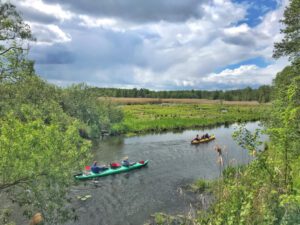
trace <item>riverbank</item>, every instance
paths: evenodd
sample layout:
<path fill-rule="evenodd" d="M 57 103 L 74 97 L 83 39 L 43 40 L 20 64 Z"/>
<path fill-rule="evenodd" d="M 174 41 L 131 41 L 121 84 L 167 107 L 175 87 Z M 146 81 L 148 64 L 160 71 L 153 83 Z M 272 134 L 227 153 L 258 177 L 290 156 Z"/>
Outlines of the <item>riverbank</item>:
<path fill-rule="evenodd" d="M 170 130 L 178 130 L 194 128 L 199 128 L 224 124 L 230 124 L 236 122 L 241 122 L 262 120 L 267 117 L 270 106 L 266 104 L 252 104 L 228 105 L 217 103 L 209 103 L 204 104 L 161 104 L 157 105 L 149 104 L 125 105 L 121 106 L 125 116 L 123 122 L 113 126 L 113 133 L 120 133 L 129 135 L 127 136 L 150 132 L 160 132 Z"/>

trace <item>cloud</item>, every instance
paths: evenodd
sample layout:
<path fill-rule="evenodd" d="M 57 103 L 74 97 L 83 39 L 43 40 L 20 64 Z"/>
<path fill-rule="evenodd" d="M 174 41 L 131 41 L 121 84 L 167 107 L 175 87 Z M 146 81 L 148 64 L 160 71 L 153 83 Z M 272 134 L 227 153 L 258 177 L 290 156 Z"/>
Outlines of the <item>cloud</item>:
<path fill-rule="evenodd" d="M 46 4 L 41 0 L 21 0 L 23 1 L 12 0 L 12 3 L 16 5 L 23 15 L 29 20 L 31 20 L 36 21 L 36 19 L 40 19 L 42 20 L 37 20 L 40 22 L 48 22 L 56 20 L 63 21 L 72 19 L 73 15 L 74 14 L 69 11 L 64 9 L 58 4 Z"/>
<path fill-rule="evenodd" d="M 50 14 L 45 14 L 45 13 L 33 8 L 26 6 L 19 5 L 18 7 L 18 11 L 20 11 L 22 16 L 24 19 L 25 20 L 31 22 L 38 21 L 38 22 L 43 24 L 58 23 L 59 21 L 60 20 L 56 17 Z"/>
<path fill-rule="evenodd" d="M 253 38 L 255 32 L 251 30 L 249 26 L 246 24 L 241 24 L 241 25 L 233 27 L 227 28 L 225 28 L 223 33 L 224 37 L 222 39 L 225 43 L 237 45 L 253 47 L 256 44 L 255 41 L 257 39 Z"/>
<path fill-rule="evenodd" d="M 61 44 L 55 44 L 49 48 L 49 45 L 39 45 L 35 47 L 35 51 L 31 51 L 30 56 L 32 58 L 36 59 L 35 63 L 37 64 L 35 65 L 44 64 L 48 64 L 52 66 L 54 64 L 70 64 L 74 62 L 75 58 L 74 59 L 75 54 L 65 46 Z"/>
<path fill-rule="evenodd" d="M 223 89 L 270 84 L 275 74 L 286 65 L 286 61 L 276 62 L 272 60 L 273 43 L 282 37 L 279 33 L 280 27 L 279 20 L 283 12 L 286 1 L 278 8 L 268 11 L 261 16 L 260 23 L 254 27 L 245 22 L 249 5 L 235 3 L 229 0 L 198 1 L 194 0 L 180 1 L 176 0 L 152 1 L 128 1 L 124 0 L 106 1 L 75 1 L 67 0 L 63 1 L 53 0 L 24 0 L 20 10 L 26 14 L 33 31 L 38 40 L 32 47 L 30 57 L 36 61 L 36 69 L 39 74 L 52 82 L 63 85 L 79 82 L 85 82 L 95 86 L 110 87 L 129 87 L 148 88 L 157 90 L 166 89 Z M 226 69 L 229 65 L 236 64 L 253 58 L 260 58 L 266 61 L 269 65 L 247 64 L 239 65 L 234 69 Z M 219 68 L 226 68 L 218 73 L 214 72 Z M 29 3 L 36 6 L 31 8 Z M 57 10 L 57 14 L 52 12 Z"/>
<path fill-rule="evenodd" d="M 98 17 L 116 18 L 137 23 L 145 22 L 162 21 L 160 20 L 170 21 L 174 22 L 185 21 L 192 17 L 195 18 L 200 18 L 202 14 L 202 4 L 208 2 L 208 0 L 162 0 L 164 1 L 158 0 L 147 1 L 135 0 L 123 0 L 105 1 L 83 0 L 66 0 L 62 1 L 56 0 L 45 0 L 45 2 L 52 4 L 54 3 L 63 5 L 63 7 L 67 9 L 81 14 L 92 15 Z"/>
<path fill-rule="evenodd" d="M 270 84 L 275 77 L 277 72 L 281 70 L 285 67 L 287 63 L 287 59 L 282 59 L 275 63 L 268 66 L 264 68 L 261 68 L 255 65 L 243 65 L 235 69 L 226 69 L 218 73 L 214 73 L 210 74 L 202 79 L 202 81 L 208 84 L 214 84 L 217 86 L 226 86 L 230 88 L 244 87 L 248 86 L 257 87 L 266 84 Z"/>
<path fill-rule="evenodd" d="M 52 44 L 59 43 L 68 42 L 72 40 L 71 36 L 67 33 L 64 32 L 59 26 L 52 24 L 46 25 L 42 25 L 38 23 L 31 23 L 31 22 L 27 24 L 29 24 L 35 36 L 38 40 L 37 44 Z"/>

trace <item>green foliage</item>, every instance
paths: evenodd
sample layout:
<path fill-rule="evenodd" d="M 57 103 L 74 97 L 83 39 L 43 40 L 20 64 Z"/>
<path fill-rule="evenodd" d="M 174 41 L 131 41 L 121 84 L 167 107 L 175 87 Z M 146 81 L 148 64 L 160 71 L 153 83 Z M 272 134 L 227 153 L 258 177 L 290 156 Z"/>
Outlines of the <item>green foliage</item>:
<path fill-rule="evenodd" d="M 191 183 L 190 187 L 193 192 L 199 192 L 201 193 L 207 190 L 209 190 L 212 184 L 210 181 L 202 180 L 204 179 L 200 179 L 198 180 L 192 184 Z"/>
<path fill-rule="evenodd" d="M 238 144 L 243 148 L 249 151 L 250 154 L 255 155 L 262 143 L 260 140 L 260 135 L 261 131 L 260 129 L 256 129 L 254 133 L 251 133 L 247 128 L 246 130 L 245 124 L 240 126 L 239 127 L 233 134 L 233 137 Z"/>
<path fill-rule="evenodd" d="M 86 162 L 90 144 L 79 136 L 78 129 L 79 123 L 75 121 L 65 126 L 58 123 L 45 124 L 43 119 L 34 117 L 41 113 L 31 108 L 29 116 L 24 109 L 25 121 L 16 118 L 13 112 L 1 118 L 0 139 L 0 163 L 2 166 L 0 168 L 0 191 L 6 190 L 12 200 L 19 203 L 26 211 L 27 215 L 32 215 L 37 209 L 41 211 L 48 222 L 52 224 L 60 224 L 68 218 L 67 212 L 64 208 L 66 195 L 69 186 L 73 181 L 72 174 L 77 170 L 81 169 Z M 54 122 L 57 118 L 52 118 Z"/>
<path fill-rule="evenodd" d="M 120 122 L 123 118 L 123 112 L 114 105 L 108 101 L 100 100 L 90 88 L 84 84 L 80 84 L 78 85 L 74 85 L 70 87 L 63 90 L 62 96 L 60 104 L 61 104 L 64 111 L 69 115 L 73 117 L 77 118 L 87 125 L 88 134 L 90 138 L 96 138 L 100 136 L 102 131 L 109 132 L 111 128 L 111 125 Z"/>
<path fill-rule="evenodd" d="M 280 224 L 281 225 L 291 225 L 300 224 L 300 205 L 298 201 L 298 204 L 289 204 L 287 208 L 286 209 L 285 213 Z"/>
<path fill-rule="evenodd" d="M 11 216 L 12 212 L 12 210 L 10 209 L 4 209 L 0 210 L 0 225 L 16 225 L 15 223 L 10 221 Z"/>

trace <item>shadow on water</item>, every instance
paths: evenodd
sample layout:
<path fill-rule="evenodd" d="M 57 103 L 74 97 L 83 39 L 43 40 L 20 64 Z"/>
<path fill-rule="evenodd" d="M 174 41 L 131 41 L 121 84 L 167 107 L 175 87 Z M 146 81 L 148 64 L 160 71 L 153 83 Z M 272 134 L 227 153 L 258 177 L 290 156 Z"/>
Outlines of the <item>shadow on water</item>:
<path fill-rule="evenodd" d="M 119 137 L 112 137 L 98 143 L 94 150 L 94 159 L 102 163 L 106 163 L 114 161 L 119 161 L 122 157 L 127 156 L 133 161 L 149 159 L 150 161 L 148 167 L 127 173 L 104 177 L 100 179 L 81 182 L 80 185 L 71 190 L 74 196 L 83 195 L 89 195 L 93 196 L 85 201 L 75 200 L 72 205 L 77 209 L 79 217 L 78 221 L 67 224 L 103 225 L 115 225 L 119 224 L 128 225 L 143 224 L 153 213 L 161 211 L 168 213 L 183 213 L 188 211 L 190 206 L 188 201 L 179 193 L 178 188 L 195 180 L 200 178 L 207 179 L 213 179 L 219 176 L 219 168 L 217 162 L 217 154 L 213 149 L 216 144 L 220 145 L 224 150 L 224 160 L 226 164 L 230 161 L 234 161 L 238 164 L 243 164 L 251 160 L 246 151 L 240 148 L 233 140 L 231 136 L 237 124 L 228 125 L 219 127 L 207 128 L 199 130 L 186 130 L 182 132 L 171 132 L 156 134 L 151 134 L 127 138 Z M 216 135 L 216 140 L 208 143 L 197 145 L 191 145 L 190 140 L 198 134 L 201 135 L 205 132 Z M 258 122 L 251 122 L 246 124 L 249 130 L 255 130 L 259 126 Z"/>

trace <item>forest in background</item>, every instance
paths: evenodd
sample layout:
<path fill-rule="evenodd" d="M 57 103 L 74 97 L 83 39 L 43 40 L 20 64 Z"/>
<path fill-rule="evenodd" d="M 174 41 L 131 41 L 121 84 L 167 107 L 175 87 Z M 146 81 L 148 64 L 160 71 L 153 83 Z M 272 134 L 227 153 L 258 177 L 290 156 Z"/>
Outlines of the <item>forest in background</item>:
<path fill-rule="evenodd" d="M 263 103 L 271 101 L 272 87 L 268 85 L 262 85 L 257 89 L 253 89 L 249 87 L 243 89 L 231 90 L 225 90 L 227 91 L 219 90 L 212 91 L 202 90 L 183 90 L 161 91 L 154 91 L 142 88 L 140 89 L 135 88 L 131 89 L 107 88 L 91 87 L 90 91 L 96 94 L 100 97 L 116 97 L 139 98 L 176 98 L 183 99 L 181 98 L 217 100 L 236 101 L 257 101 Z"/>

